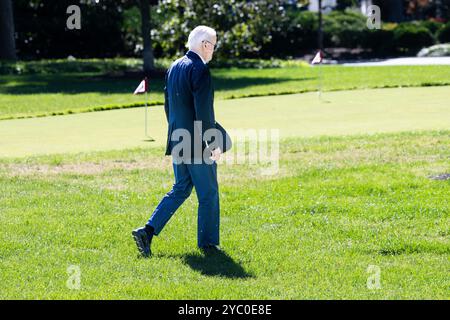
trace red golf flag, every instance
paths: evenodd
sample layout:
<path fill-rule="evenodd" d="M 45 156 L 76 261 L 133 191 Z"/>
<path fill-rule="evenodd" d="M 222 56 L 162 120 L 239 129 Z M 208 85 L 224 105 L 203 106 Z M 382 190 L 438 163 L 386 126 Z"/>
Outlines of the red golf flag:
<path fill-rule="evenodd" d="M 321 50 L 320 49 L 312 61 L 311 64 L 318 64 L 322 63 L 323 58 L 323 54 Z"/>
<path fill-rule="evenodd" d="M 146 78 L 143 80 L 142 80 L 138 87 L 136 89 L 133 94 L 135 95 L 145 93 L 148 91 L 148 79 Z"/>

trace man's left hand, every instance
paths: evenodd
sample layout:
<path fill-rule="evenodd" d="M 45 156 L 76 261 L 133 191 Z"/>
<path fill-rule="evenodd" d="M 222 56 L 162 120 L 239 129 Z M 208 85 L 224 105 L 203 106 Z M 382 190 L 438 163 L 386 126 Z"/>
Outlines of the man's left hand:
<path fill-rule="evenodd" d="M 220 156 L 222 153 L 221 149 L 219 147 L 217 148 L 212 151 L 212 155 L 211 155 L 210 159 L 214 161 L 218 161 L 220 158 Z"/>

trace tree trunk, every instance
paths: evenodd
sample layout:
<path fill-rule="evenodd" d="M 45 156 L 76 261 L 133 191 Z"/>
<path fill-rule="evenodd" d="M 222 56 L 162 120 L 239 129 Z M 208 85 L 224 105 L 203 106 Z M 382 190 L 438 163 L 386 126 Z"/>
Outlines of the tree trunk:
<path fill-rule="evenodd" d="M 443 18 L 443 1 L 441 0 L 437 0 L 435 1 L 436 11 L 436 18 L 441 19 Z"/>
<path fill-rule="evenodd" d="M 318 48 L 321 50 L 323 50 L 323 28 L 322 9 L 322 0 L 319 0 L 318 3 L 318 13 L 319 17 L 318 36 Z"/>
<path fill-rule="evenodd" d="M 141 25 L 143 41 L 143 51 L 144 69 L 144 73 L 146 76 L 150 76 L 150 74 L 154 69 L 154 56 L 151 42 L 150 25 L 150 5 L 149 0 L 140 0 L 141 21 Z"/>
<path fill-rule="evenodd" d="M 11 0 L 0 0 L 0 59 L 9 60 L 15 61 L 17 59 L 15 46 L 14 25 L 13 13 L 12 2 Z"/>
<path fill-rule="evenodd" d="M 389 3 L 389 11 L 388 21 L 393 22 L 400 22 L 404 20 L 403 9 L 403 1 L 401 0 L 390 0 Z"/>

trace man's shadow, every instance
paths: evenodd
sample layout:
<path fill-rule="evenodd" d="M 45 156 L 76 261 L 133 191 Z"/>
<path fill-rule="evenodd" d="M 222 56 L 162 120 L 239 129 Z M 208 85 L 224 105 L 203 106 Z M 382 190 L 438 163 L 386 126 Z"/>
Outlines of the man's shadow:
<path fill-rule="evenodd" d="M 209 276 L 217 276 L 231 278 L 238 278 L 242 279 L 255 277 L 250 273 L 249 273 L 238 263 L 231 258 L 228 254 L 223 251 L 204 253 L 200 254 L 196 253 L 191 253 L 180 255 L 184 263 L 188 265 L 194 270 L 199 272 L 204 275 Z"/>
<path fill-rule="evenodd" d="M 209 276 L 220 276 L 230 278 L 250 278 L 254 276 L 249 273 L 238 263 L 231 258 L 227 253 L 223 251 L 209 253 L 197 254 L 192 253 L 184 255 L 183 259 L 186 264 L 190 266 L 194 270 L 199 271 L 201 274 Z"/>

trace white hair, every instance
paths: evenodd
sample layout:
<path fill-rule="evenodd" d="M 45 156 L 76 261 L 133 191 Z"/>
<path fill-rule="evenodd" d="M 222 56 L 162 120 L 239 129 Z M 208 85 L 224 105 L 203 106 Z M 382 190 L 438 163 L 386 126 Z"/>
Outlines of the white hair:
<path fill-rule="evenodd" d="M 207 26 L 201 25 L 196 27 L 190 32 L 186 46 L 190 50 L 199 48 L 201 45 L 202 41 L 207 40 L 209 41 L 213 39 L 216 35 L 216 31 L 212 28 Z"/>

